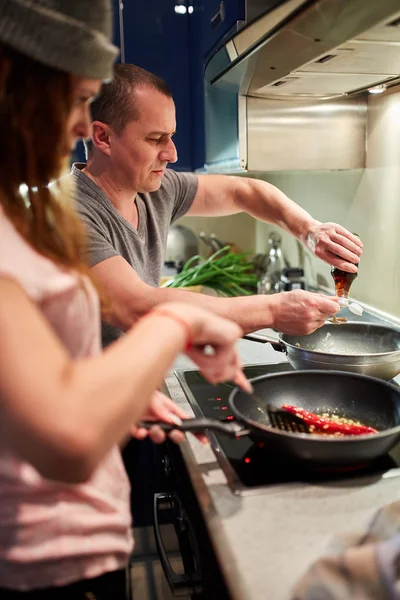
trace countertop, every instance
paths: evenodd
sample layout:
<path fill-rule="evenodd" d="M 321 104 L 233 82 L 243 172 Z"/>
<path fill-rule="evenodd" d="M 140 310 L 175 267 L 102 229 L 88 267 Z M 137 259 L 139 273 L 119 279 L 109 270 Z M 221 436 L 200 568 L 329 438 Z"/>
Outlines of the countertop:
<path fill-rule="evenodd" d="M 400 500 L 400 477 L 380 479 L 369 477 L 326 484 L 287 484 L 272 486 L 259 494 L 243 496 L 235 495 L 230 488 L 211 448 L 201 444 L 190 433 L 181 447 L 214 547 L 233 600 L 289 600 L 294 585 L 311 563 L 326 552 L 336 534 L 364 531 L 377 509 L 383 505 Z M 284 354 L 274 351 L 271 345 L 240 339 L 239 350 L 245 364 L 281 362 L 287 360 Z M 193 413 L 172 370 L 165 381 L 171 397 L 187 411 Z M 173 369 L 189 369 L 195 366 L 185 357 L 180 357 Z"/>

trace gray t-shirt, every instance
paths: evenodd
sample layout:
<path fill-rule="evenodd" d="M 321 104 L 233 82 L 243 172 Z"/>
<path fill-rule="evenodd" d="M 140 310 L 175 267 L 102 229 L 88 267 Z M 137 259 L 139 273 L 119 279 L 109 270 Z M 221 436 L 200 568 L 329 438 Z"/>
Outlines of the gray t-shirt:
<path fill-rule="evenodd" d="M 122 256 L 135 270 L 138 276 L 148 284 L 158 288 L 164 259 L 169 226 L 187 212 L 193 203 L 197 190 L 198 180 L 196 175 L 188 173 L 178 173 L 168 168 L 158 191 L 145 194 L 137 194 L 136 200 L 139 222 L 137 230 L 120 215 L 104 192 L 87 176 L 81 170 L 85 164 L 73 164 L 72 173 L 76 180 L 76 199 L 78 212 L 87 230 L 89 241 L 89 249 L 88 260 L 91 267 L 113 256 Z M 122 331 L 103 322 L 102 333 L 103 347 L 122 336 Z"/>

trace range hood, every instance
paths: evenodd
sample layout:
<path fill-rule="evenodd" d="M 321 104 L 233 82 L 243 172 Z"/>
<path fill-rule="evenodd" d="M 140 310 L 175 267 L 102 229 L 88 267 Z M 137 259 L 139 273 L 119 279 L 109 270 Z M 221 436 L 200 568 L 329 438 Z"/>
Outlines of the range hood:
<path fill-rule="evenodd" d="M 209 84 L 232 90 L 241 95 L 269 98 L 330 98 L 360 92 L 377 85 L 390 85 L 400 81 L 400 0 L 286 0 L 277 7 L 243 29 L 221 47 L 208 62 L 205 73 Z"/>

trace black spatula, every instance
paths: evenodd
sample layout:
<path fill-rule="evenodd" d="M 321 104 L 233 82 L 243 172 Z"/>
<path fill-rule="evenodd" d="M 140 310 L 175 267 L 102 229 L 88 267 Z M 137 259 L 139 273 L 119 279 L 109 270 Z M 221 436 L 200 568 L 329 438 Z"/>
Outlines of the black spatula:
<path fill-rule="evenodd" d="M 308 424 L 300 417 L 281 408 L 281 409 L 273 407 L 267 405 L 265 409 L 272 427 L 284 431 L 296 433 L 310 433 Z"/>

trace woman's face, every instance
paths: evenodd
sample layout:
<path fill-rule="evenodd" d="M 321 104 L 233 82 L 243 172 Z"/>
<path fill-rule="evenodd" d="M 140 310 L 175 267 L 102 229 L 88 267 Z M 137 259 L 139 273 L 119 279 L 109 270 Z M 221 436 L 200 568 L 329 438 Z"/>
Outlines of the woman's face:
<path fill-rule="evenodd" d="M 69 155 L 75 146 L 76 142 L 81 138 L 85 138 L 91 136 L 91 122 L 89 108 L 91 102 L 100 90 L 102 81 L 98 79 L 90 79 L 76 76 L 72 76 L 73 88 L 73 104 L 67 122 L 67 142 L 66 155 Z"/>

